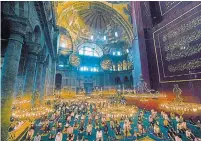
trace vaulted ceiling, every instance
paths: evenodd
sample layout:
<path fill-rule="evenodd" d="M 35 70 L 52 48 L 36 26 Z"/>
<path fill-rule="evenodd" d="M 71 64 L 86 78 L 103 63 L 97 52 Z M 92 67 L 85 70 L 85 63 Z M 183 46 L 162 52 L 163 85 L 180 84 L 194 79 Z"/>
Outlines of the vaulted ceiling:
<path fill-rule="evenodd" d="M 66 29 L 67 29 L 72 39 L 74 48 L 79 45 L 86 42 L 94 42 L 100 45 L 106 45 L 120 41 L 124 41 L 130 44 L 133 38 L 133 33 L 130 12 L 131 14 L 130 3 L 128 2 L 96 2 L 92 1 L 84 2 L 70 1 L 68 2 L 54 2 L 53 1 L 56 15 L 57 25 Z M 115 36 L 115 32 L 117 32 L 119 36 Z M 104 35 L 105 37 L 107 39 L 104 39 Z M 92 35 L 93 37 L 93 41 L 92 40 Z"/>

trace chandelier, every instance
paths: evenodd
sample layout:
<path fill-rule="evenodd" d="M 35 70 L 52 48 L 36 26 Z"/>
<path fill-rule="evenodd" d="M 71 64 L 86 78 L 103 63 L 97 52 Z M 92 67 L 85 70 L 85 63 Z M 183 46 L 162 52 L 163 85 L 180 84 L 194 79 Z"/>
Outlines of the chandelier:
<path fill-rule="evenodd" d="M 105 115 L 110 118 L 110 117 L 113 118 L 118 119 L 122 117 L 122 116 L 131 117 L 137 113 L 138 109 L 137 107 L 133 105 L 134 106 L 121 105 L 123 104 L 111 105 L 112 104 L 106 106 L 106 107 L 99 109 L 98 108 L 98 112 Z"/>
<path fill-rule="evenodd" d="M 194 103 L 184 102 L 183 103 L 183 98 L 181 97 L 182 91 L 177 84 L 175 84 L 173 89 L 173 93 L 174 92 L 176 96 L 173 102 L 172 102 L 161 104 L 161 108 L 165 109 L 172 112 L 173 111 L 179 114 L 179 115 L 183 115 L 184 113 L 195 112 L 201 111 L 201 104 Z"/>
<path fill-rule="evenodd" d="M 132 92 L 128 90 L 128 91 L 125 92 L 127 93 L 123 92 L 125 95 L 125 97 L 128 97 L 139 98 L 141 102 L 147 102 L 149 98 L 150 100 L 150 98 L 153 99 L 162 98 L 166 98 L 166 94 L 161 93 L 158 91 L 153 90 L 155 89 L 149 89 L 147 88 L 147 84 L 144 80 L 142 74 L 140 77 L 140 81 L 138 85 L 136 91 L 135 89 L 133 94 L 130 93 Z"/>
<path fill-rule="evenodd" d="M 28 99 L 25 97 L 19 96 L 13 103 L 14 108 L 12 110 L 12 116 L 15 118 L 23 120 L 24 119 L 29 119 L 33 120 L 39 118 L 44 115 L 49 114 L 47 113 L 54 111 L 46 105 L 47 106 L 43 106 L 43 105 L 40 101 L 40 96 L 37 90 L 36 90 L 34 94 L 32 94 L 32 97 Z"/>

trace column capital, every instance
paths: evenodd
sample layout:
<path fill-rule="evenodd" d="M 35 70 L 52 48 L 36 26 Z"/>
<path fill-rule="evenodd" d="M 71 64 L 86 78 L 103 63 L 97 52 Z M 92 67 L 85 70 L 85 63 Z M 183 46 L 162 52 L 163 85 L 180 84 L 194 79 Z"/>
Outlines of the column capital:
<path fill-rule="evenodd" d="M 5 19 L 7 22 L 9 26 L 9 30 L 11 34 L 16 34 L 22 36 L 24 38 L 26 33 L 26 29 L 28 22 L 28 20 L 24 18 L 15 16 L 6 16 Z M 14 37 L 10 37 L 10 39 L 16 40 L 16 38 Z M 22 42 L 21 40 L 20 42 Z"/>
<path fill-rule="evenodd" d="M 28 46 L 28 52 L 29 54 L 38 55 L 42 48 L 40 44 L 33 42 L 28 41 L 27 43 L 26 41 L 27 48 Z"/>

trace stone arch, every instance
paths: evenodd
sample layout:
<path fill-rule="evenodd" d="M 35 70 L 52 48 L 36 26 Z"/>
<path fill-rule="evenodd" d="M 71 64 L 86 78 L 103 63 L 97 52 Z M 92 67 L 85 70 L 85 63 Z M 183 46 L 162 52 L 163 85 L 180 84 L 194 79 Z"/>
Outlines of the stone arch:
<path fill-rule="evenodd" d="M 124 83 L 128 83 L 129 81 L 129 80 L 128 76 L 125 76 L 124 79 Z"/>
<path fill-rule="evenodd" d="M 119 76 L 115 77 L 115 84 L 121 84 L 121 80 Z"/>

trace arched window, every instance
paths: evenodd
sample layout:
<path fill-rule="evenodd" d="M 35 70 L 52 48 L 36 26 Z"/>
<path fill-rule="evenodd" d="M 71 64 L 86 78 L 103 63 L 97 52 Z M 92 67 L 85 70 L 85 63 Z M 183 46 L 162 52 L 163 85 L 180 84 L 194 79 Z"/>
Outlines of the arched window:
<path fill-rule="evenodd" d="M 93 43 L 85 43 L 81 45 L 78 49 L 78 53 L 81 55 L 89 56 L 100 57 L 103 55 L 103 52 L 101 48 L 97 45 Z"/>
<path fill-rule="evenodd" d="M 123 70 L 127 70 L 127 63 L 124 59 L 123 64 Z"/>
<path fill-rule="evenodd" d="M 122 71 L 122 63 L 120 62 L 118 62 L 118 71 Z"/>

